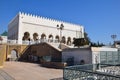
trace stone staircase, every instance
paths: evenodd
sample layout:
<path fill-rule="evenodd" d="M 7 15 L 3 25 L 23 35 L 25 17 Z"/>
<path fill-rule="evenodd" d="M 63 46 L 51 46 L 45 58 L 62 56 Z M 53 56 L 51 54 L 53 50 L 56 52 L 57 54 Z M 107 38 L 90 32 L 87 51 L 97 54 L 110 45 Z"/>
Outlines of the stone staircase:
<path fill-rule="evenodd" d="M 36 54 L 36 56 L 44 56 L 53 55 L 57 57 L 60 56 L 59 58 L 61 58 L 61 51 L 62 51 L 59 47 L 58 49 L 59 45 L 60 44 L 53 44 L 45 42 L 43 43 L 36 44 L 28 45 L 24 51 L 23 51 L 21 56 L 19 60 L 22 61 L 28 61 L 29 55 L 33 55 Z M 51 53 L 51 51 L 52 51 L 52 52 Z"/>
<path fill-rule="evenodd" d="M 47 44 L 59 51 L 61 51 L 60 47 L 59 49 L 60 43 L 50 43 L 46 42 Z"/>
<path fill-rule="evenodd" d="M 30 45 L 28 45 L 22 52 L 22 54 L 18 60 L 19 61 L 25 61 L 27 57 L 26 56 L 30 53 L 31 49 L 30 50 Z"/>
<path fill-rule="evenodd" d="M 57 49 L 62 50 L 68 48 L 73 48 L 75 46 L 71 45 L 73 46 L 69 46 L 63 43 L 59 44 L 61 43 L 47 43 Z"/>

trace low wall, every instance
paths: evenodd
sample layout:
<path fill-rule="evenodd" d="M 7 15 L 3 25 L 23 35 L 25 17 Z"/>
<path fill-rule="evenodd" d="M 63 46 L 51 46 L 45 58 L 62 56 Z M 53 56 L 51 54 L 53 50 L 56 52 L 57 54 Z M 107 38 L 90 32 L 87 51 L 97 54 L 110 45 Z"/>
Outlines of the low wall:
<path fill-rule="evenodd" d="M 0 68 L 2 68 L 5 60 L 6 54 L 5 55 L 6 51 L 6 45 L 0 45 Z"/>
<path fill-rule="evenodd" d="M 53 62 L 41 61 L 41 66 L 51 68 L 63 69 L 66 65 L 67 67 L 67 64 L 66 63 L 58 62 Z"/>

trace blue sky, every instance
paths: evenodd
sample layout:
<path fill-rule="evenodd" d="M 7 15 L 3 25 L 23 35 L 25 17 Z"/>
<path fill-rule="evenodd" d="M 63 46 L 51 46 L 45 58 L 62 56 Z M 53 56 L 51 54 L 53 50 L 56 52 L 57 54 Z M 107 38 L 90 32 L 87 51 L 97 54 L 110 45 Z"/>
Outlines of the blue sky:
<path fill-rule="evenodd" d="M 0 0 L 0 33 L 8 29 L 7 28 L 8 24 L 13 17 L 20 11 L 23 12 L 37 15 L 51 18 L 64 21 L 73 23 L 83 25 L 85 28 L 86 33 L 87 31 L 89 38 L 90 36 L 91 41 L 95 42 L 99 41 L 107 44 L 108 43 L 112 41 L 111 36 L 112 34 L 116 34 L 117 36 L 117 40 L 120 40 L 120 0 Z"/>

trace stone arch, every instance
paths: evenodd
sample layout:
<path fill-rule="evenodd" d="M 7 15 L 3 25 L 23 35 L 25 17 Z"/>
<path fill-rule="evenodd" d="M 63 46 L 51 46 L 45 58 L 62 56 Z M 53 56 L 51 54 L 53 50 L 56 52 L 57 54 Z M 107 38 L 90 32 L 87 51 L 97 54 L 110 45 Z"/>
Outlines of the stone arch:
<path fill-rule="evenodd" d="M 38 39 L 38 33 L 34 33 L 33 36 L 34 41 L 37 41 Z"/>
<path fill-rule="evenodd" d="M 53 40 L 53 35 L 51 34 L 50 33 L 49 38 L 52 38 Z"/>
<path fill-rule="evenodd" d="M 65 36 L 63 36 L 61 42 L 65 44 L 66 43 L 66 39 Z"/>
<path fill-rule="evenodd" d="M 17 50 L 16 49 L 12 49 L 9 55 L 9 58 L 13 61 L 17 61 L 19 57 L 19 54 Z"/>
<path fill-rule="evenodd" d="M 48 40 L 49 42 L 53 42 L 53 35 L 51 33 L 48 38 L 50 38 Z"/>
<path fill-rule="evenodd" d="M 30 42 L 30 33 L 29 32 L 25 32 L 23 37 L 22 40 L 29 40 Z"/>
<path fill-rule="evenodd" d="M 56 40 L 56 42 L 60 42 L 59 36 L 57 34 L 55 38 Z"/>
<path fill-rule="evenodd" d="M 68 37 L 67 41 L 67 45 L 71 45 L 71 37 Z"/>
<path fill-rule="evenodd" d="M 41 39 L 46 39 L 46 35 L 43 33 L 42 32 Z"/>
<path fill-rule="evenodd" d="M 75 39 L 75 37 L 73 37 L 73 42 Z"/>

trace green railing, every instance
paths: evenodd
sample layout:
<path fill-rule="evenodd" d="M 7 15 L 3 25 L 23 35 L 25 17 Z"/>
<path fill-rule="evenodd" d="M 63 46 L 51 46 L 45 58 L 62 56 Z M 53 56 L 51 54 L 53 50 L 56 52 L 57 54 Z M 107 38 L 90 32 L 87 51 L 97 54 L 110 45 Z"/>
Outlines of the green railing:
<path fill-rule="evenodd" d="M 120 73 L 118 72 L 117 74 L 116 72 L 118 71 L 118 68 L 120 72 L 120 67 L 119 65 L 107 65 L 103 64 L 105 65 L 91 64 L 90 65 L 88 64 L 86 65 L 82 65 L 72 66 L 64 68 L 63 72 L 63 76 L 64 80 L 120 80 Z M 117 69 L 116 71 L 113 69 Z M 114 72 L 114 73 L 112 72 L 113 70 Z"/>

